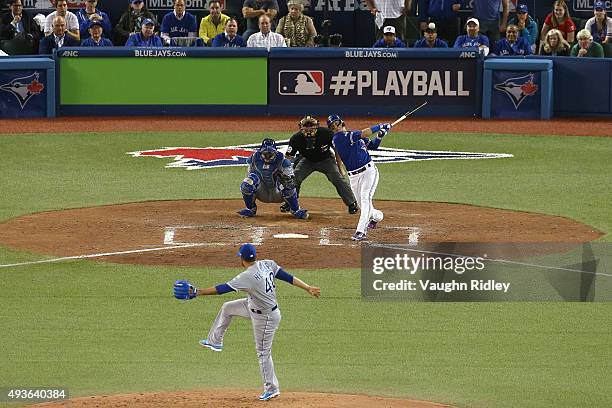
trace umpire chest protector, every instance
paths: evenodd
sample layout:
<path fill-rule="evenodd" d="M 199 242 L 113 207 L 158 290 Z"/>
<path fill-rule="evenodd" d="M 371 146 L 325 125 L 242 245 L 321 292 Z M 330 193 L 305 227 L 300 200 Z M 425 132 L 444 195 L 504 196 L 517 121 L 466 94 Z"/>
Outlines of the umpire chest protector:
<path fill-rule="evenodd" d="M 328 129 L 320 126 L 313 137 L 307 137 L 300 131 L 294 134 L 290 139 L 287 154 L 294 157 L 297 153 L 309 160 L 315 162 L 319 162 L 329 158 L 334 158 L 329 148 L 332 148 L 332 141 L 333 133 Z"/>

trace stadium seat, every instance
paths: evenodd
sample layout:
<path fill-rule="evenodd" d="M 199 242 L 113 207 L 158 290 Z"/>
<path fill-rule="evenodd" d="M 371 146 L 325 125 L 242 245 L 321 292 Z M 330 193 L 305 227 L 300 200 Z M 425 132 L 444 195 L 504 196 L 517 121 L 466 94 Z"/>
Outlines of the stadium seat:
<path fill-rule="evenodd" d="M 0 40 L 0 48 L 4 51 L 9 55 L 30 55 L 34 54 L 34 41 L 30 38 L 16 38 L 11 40 Z"/>
<path fill-rule="evenodd" d="M 606 44 L 602 44 L 604 51 L 604 57 L 607 58 L 612 58 L 612 43 L 604 43 Z"/>

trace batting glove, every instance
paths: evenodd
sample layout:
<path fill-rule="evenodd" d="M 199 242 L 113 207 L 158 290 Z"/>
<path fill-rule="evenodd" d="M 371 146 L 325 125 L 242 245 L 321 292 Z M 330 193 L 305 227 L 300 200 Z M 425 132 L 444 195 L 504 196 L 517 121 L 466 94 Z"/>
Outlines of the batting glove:
<path fill-rule="evenodd" d="M 388 132 L 391 128 L 391 124 L 389 123 L 383 123 L 379 125 L 382 132 L 383 131 Z"/>
<path fill-rule="evenodd" d="M 174 295 L 177 299 L 182 300 L 187 300 L 195 298 L 197 295 L 197 289 L 186 280 L 177 280 L 174 284 Z"/>

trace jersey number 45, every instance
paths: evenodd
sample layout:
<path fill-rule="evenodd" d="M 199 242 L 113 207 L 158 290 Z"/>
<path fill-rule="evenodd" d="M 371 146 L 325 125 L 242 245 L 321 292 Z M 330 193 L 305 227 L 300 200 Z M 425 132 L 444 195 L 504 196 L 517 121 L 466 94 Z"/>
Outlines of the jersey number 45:
<path fill-rule="evenodd" d="M 275 288 L 274 279 L 274 274 L 275 273 L 271 272 L 270 273 L 266 279 L 265 281 L 266 287 L 266 293 L 270 292 L 271 291 Z"/>

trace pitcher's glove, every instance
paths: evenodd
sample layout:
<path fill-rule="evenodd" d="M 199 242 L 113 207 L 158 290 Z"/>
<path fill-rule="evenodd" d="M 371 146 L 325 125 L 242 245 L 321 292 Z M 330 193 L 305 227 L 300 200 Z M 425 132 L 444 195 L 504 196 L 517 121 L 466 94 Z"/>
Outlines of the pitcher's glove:
<path fill-rule="evenodd" d="M 174 284 L 174 295 L 177 299 L 182 300 L 189 300 L 195 298 L 197 295 L 197 288 L 192 285 L 186 280 L 177 280 Z"/>

